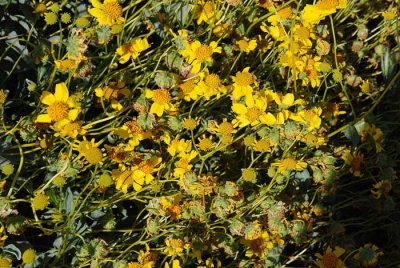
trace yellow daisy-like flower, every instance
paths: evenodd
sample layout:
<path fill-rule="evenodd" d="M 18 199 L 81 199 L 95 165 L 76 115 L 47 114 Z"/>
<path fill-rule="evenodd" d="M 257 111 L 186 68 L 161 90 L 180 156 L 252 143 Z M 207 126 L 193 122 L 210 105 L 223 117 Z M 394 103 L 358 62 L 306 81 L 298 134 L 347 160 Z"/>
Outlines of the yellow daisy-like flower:
<path fill-rule="evenodd" d="M 244 38 L 236 42 L 237 47 L 238 45 L 239 50 L 244 52 L 247 53 L 248 53 L 254 50 L 257 46 L 257 40 L 250 40 L 246 37 L 244 37 Z"/>
<path fill-rule="evenodd" d="M 204 133 L 204 135 L 200 138 L 198 139 L 199 141 L 198 145 L 197 145 L 200 150 L 205 151 L 211 151 L 214 147 L 215 145 L 212 139 L 212 137 L 207 138 Z"/>
<path fill-rule="evenodd" d="M 201 63 L 212 63 L 213 61 L 212 57 L 213 53 L 222 53 L 222 48 L 218 46 L 218 42 L 212 41 L 209 45 L 205 44 L 201 44 L 200 42 L 196 40 L 185 47 L 185 49 L 180 51 L 180 54 L 185 57 L 188 63 L 192 65 L 191 73 L 197 74 L 201 69 Z"/>
<path fill-rule="evenodd" d="M 41 98 L 41 103 L 48 105 L 46 114 L 39 115 L 36 120 L 36 122 L 41 123 L 55 123 L 54 126 L 56 130 L 58 130 L 68 123 L 76 119 L 80 111 L 80 109 L 75 102 L 73 98 L 69 96 L 68 88 L 64 83 L 60 83 L 56 85 L 55 91 L 55 95 L 47 91 L 43 91 Z"/>
<path fill-rule="evenodd" d="M 58 19 L 58 17 L 56 13 L 52 12 L 47 12 L 44 17 L 45 19 L 46 24 L 49 25 L 53 25 L 57 23 Z"/>
<path fill-rule="evenodd" d="M 317 24 L 323 19 L 327 16 L 332 14 L 336 12 L 338 8 L 339 9 L 344 9 L 347 5 L 347 0 L 320 0 L 314 5 L 306 5 L 303 12 L 302 16 L 304 24 L 309 25 L 313 25 Z"/>
<path fill-rule="evenodd" d="M 147 38 L 136 38 L 134 39 L 128 43 L 121 46 L 117 48 L 116 53 L 117 55 L 121 56 L 119 62 L 122 64 L 126 63 L 130 58 L 135 59 L 140 55 L 140 53 L 149 48 L 150 48 L 150 44 L 148 43 Z"/>
<path fill-rule="evenodd" d="M 196 119 L 189 117 L 190 118 L 185 118 L 182 123 L 183 127 L 188 130 L 193 130 L 198 126 L 199 122 L 199 121 L 200 120 Z"/>
<path fill-rule="evenodd" d="M 78 141 L 77 144 L 74 144 L 73 148 L 79 152 L 78 158 L 83 157 L 90 163 L 88 164 L 102 164 L 103 157 L 103 153 L 101 149 L 98 148 L 98 147 L 100 143 L 96 143 L 94 138 L 90 141 L 87 140 L 86 137 L 83 137 L 83 141 Z"/>
<path fill-rule="evenodd" d="M 180 239 L 166 238 L 165 241 L 166 249 L 165 247 L 164 253 L 168 256 L 180 255 L 183 253 L 185 245 L 184 241 Z"/>
<path fill-rule="evenodd" d="M 193 165 L 189 163 L 197 156 L 197 152 L 195 151 L 191 151 L 188 153 L 185 152 L 180 154 L 180 158 L 175 164 L 175 168 L 173 173 L 174 177 L 179 178 L 182 180 L 184 177 L 185 173 L 190 171 L 193 166 Z"/>
<path fill-rule="evenodd" d="M 265 111 L 267 107 L 268 102 L 266 98 L 262 96 L 258 96 L 252 97 L 250 94 L 250 98 L 246 98 L 246 104 L 238 103 L 232 103 L 232 110 L 237 114 L 236 118 L 232 120 L 232 123 L 236 125 L 237 123 L 240 127 L 244 127 L 250 125 L 254 126 L 261 123 L 269 125 L 275 125 L 276 119 L 270 112 L 266 113 Z"/>
<path fill-rule="evenodd" d="M 290 119 L 303 123 L 307 126 L 307 131 L 311 131 L 320 127 L 322 121 L 320 117 L 322 112 L 322 110 L 320 107 L 316 107 L 311 110 L 302 110 L 296 113 L 290 114 Z"/>
<path fill-rule="evenodd" d="M 75 122 L 70 122 L 64 125 L 60 131 L 60 132 L 55 134 L 55 136 L 61 135 L 63 136 L 67 136 L 72 138 L 76 138 L 78 135 L 82 135 L 82 136 L 86 134 L 89 127 L 85 126 L 82 126 L 83 122 L 81 121 L 77 121 Z"/>
<path fill-rule="evenodd" d="M 195 19 L 197 19 L 197 24 L 202 24 L 200 23 L 204 22 L 208 24 L 212 24 L 216 22 L 217 18 L 216 8 L 216 4 L 212 1 L 210 1 L 198 0 L 193 10 Z"/>
<path fill-rule="evenodd" d="M 301 171 L 307 168 L 307 163 L 303 161 L 297 160 L 291 157 L 288 157 L 281 160 L 277 160 L 277 161 L 271 164 L 271 166 L 278 167 L 277 173 L 278 172 L 282 174 L 283 174 L 289 171 L 295 170 L 296 171 Z"/>
<path fill-rule="evenodd" d="M 249 72 L 250 67 L 245 67 L 242 72 L 237 72 L 235 76 L 231 76 L 234 83 L 233 86 L 233 91 L 232 93 L 235 100 L 239 99 L 240 97 L 244 96 L 249 97 L 253 92 L 252 84 L 257 85 L 255 75 Z"/>
<path fill-rule="evenodd" d="M 378 261 L 379 256 L 383 256 L 383 252 L 379 250 L 379 248 L 371 243 L 366 243 L 363 247 L 359 248 L 359 251 L 354 255 L 354 259 L 355 259 L 362 263 L 362 265 L 366 267 L 370 266 L 374 266 Z"/>
<path fill-rule="evenodd" d="M 339 257 L 344 254 L 345 250 L 342 248 L 338 246 L 337 245 L 333 251 L 332 248 L 328 247 L 324 255 L 322 255 L 318 253 L 315 255 L 319 258 L 316 262 L 319 268 L 344 268 L 346 267 L 342 260 Z"/>
<path fill-rule="evenodd" d="M 191 78 L 178 86 L 180 90 L 178 94 L 178 98 L 183 99 L 186 101 L 197 100 L 199 97 L 199 93 L 196 89 L 197 79 L 193 79 Z"/>
<path fill-rule="evenodd" d="M 163 115 L 164 111 L 171 111 L 175 110 L 175 107 L 170 103 L 172 99 L 172 97 L 170 93 L 167 89 L 160 89 L 154 90 L 146 89 L 146 90 L 145 94 L 146 98 L 150 98 L 153 100 L 153 104 L 151 105 L 150 112 L 155 114 L 160 117 Z"/>
<path fill-rule="evenodd" d="M 220 78 L 217 74 L 209 73 L 207 69 L 206 69 L 204 73 L 204 78 L 198 83 L 197 84 L 194 89 L 197 94 L 201 96 L 204 96 L 206 100 L 210 100 L 211 97 L 216 96 L 217 99 L 219 99 L 220 95 L 225 93 L 226 95 L 227 91 L 226 87 L 222 84 L 222 80 Z"/>
<path fill-rule="evenodd" d="M 140 191 L 144 185 L 148 184 L 154 180 L 154 176 L 151 174 L 162 168 L 162 166 L 156 167 L 161 163 L 162 159 L 158 157 L 154 156 L 151 159 L 143 161 L 137 165 L 132 167 L 127 167 L 123 165 L 120 166 L 120 169 L 112 171 L 112 176 L 116 182 L 116 189 L 121 190 L 125 193 L 129 189 L 132 185 L 135 191 Z"/>
<path fill-rule="evenodd" d="M 1 168 L 2 173 L 7 176 L 12 175 L 14 172 L 14 165 L 10 164 L 12 163 L 8 163 L 4 165 Z"/>
<path fill-rule="evenodd" d="M 118 0 L 104 0 L 104 1 L 103 5 L 100 1 L 96 0 L 92 0 L 91 2 L 93 6 L 93 8 L 89 8 L 88 12 L 93 16 L 94 16 L 100 25 L 103 25 L 112 26 L 124 23 L 125 19 L 123 16 L 123 9 L 119 3 L 118 4 Z"/>
<path fill-rule="evenodd" d="M 49 203 L 49 199 L 47 195 L 43 193 L 36 194 L 32 201 L 32 208 L 36 210 L 43 210 L 47 207 Z"/>
<path fill-rule="evenodd" d="M 219 124 L 215 121 L 212 121 L 209 126 L 209 130 L 211 133 L 215 133 L 221 135 L 231 135 L 237 132 L 237 130 L 235 129 L 237 126 L 230 122 L 228 122 L 227 118 L 223 118 L 223 122 Z"/>
<path fill-rule="evenodd" d="M 77 68 L 80 62 L 76 60 L 68 59 L 64 59 L 66 60 L 55 60 L 55 65 L 59 71 L 64 72 L 74 70 Z"/>

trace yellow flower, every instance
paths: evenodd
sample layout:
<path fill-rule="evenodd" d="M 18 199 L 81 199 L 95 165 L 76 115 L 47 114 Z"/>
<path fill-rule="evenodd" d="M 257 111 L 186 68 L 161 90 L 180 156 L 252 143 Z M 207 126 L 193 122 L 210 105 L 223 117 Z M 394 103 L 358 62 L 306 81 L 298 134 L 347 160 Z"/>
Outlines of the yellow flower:
<path fill-rule="evenodd" d="M 140 141 L 151 137 L 151 131 L 145 131 L 139 124 L 137 120 L 138 119 L 134 117 L 131 121 L 125 122 L 123 126 L 114 130 L 113 133 L 120 136 L 125 139 L 129 138 L 128 145 L 125 149 L 125 151 L 132 151 L 140 142 Z"/>
<path fill-rule="evenodd" d="M 222 48 L 218 46 L 218 42 L 212 41 L 209 45 L 205 44 L 201 44 L 200 42 L 196 40 L 185 47 L 185 49 L 180 51 L 180 54 L 186 59 L 188 63 L 192 65 L 191 73 L 197 74 L 201 69 L 201 64 L 206 63 L 213 63 L 212 57 L 213 53 L 222 53 Z"/>
<path fill-rule="evenodd" d="M 271 164 L 271 166 L 278 167 L 277 173 L 278 172 L 284 174 L 288 172 L 293 170 L 297 171 L 301 171 L 307 168 L 307 164 L 306 162 L 297 160 L 291 157 L 288 157 L 281 160 L 278 160 Z"/>
<path fill-rule="evenodd" d="M 123 9 L 118 2 L 118 0 L 104 0 L 104 1 L 103 5 L 100 1 L 96 0 L 91 0 L 93 7 L 88 9 L 89 14 L 90 14 L 95 17 L 100 25 L 103 25 L 112 26 L 124 23 L 125 19 L 126 18 L 122 17 L 123 13 Z"/>
<path fill-rule="evenodd" d="M 154 113 L 158 116 L 160 117 L 163 115 L 164 111 L 173 111 L 176 109 L 175 108 L 171 103 L 172 98 L 170 92 L 166 89 L 160 89 L 154 90 L 146 89 L 145 93 L 146 97 L 146 98 L 150 98 L 153 100 L 153 104 L 152 104 L 150 109 L 150 113 Z"/>
<path fill-rule="evenodd" d="M 134 39 L 128 43 L 121 46 L 117 48 L 116 53 L 117 55 L 121 56 L 119 62 L 122 64 L 126 63 L 130 58 L 135 59 L 140 55 L 140 53 L 149 48 L 150 48 L 150 44 L 148 43 L 147 38 L 136 38 Z"/>
<path fill-rule="evenodd" d="M 34 210 L 43 210 L 47 207 L 49 203 L 49 199 L 47 195 L 43 193 L 38 193 L 40 194 L 36 194 L 32 201 L 32 206 Z"/>
<path fill-rule="evenodd" d="M 46 12 L 45 15 L 45 21 L 47 25 L 53 25 L 57 23 L 58 19 L 58 17 L 56 13 L 52 12 Z"/>
<path fill-rule="evenodd" d="M 300 122 L 308 126 L 307 130 L 310 131 L 320 127 L 322 121 L 320 117 L 322 110 L 320 107 L 316 107 L 311 110 L 302 110 L 296 113 L 294 113 L 290 115 L 290 119 Z"/>
<path fill-rule="evenodd" d="M 328 247 L 324 255 L 322 255 L 318 253 L 315 255 L 319 258 L 316 262 L 316 264 L 321 268 L 344 268 L 346 267 L 342 260 L 339 257 L 344 254 L 345 250 L 342 248 L 338 246 L 336 246 L 334 251 L 333 252 L 332 248 Z"/>
<path fill-rule="evenodd" d="M 379 199 L 383 196 L 384 198 L 388 198 L 390 192 L 392 188 L 391 182 L 388 180 L 383 180 L 378 182 L 373 185 L 373 189 L 371 190 L 371 194 L 372 194 L 374 198 Z"/>
<path fill-rule="evenodd" d="M 196 119 L 189 117 L 190 118 L 185 118 L 182 123 L 184 128 L 188 130 L 193 130 L 198 126 L 199 122 L 199 121 L 200 120 Z"/>
<path fill-rule="evenodd" d="M 184 241 L 183 241 L 180 239 L 166 238 L 164 242 L 165 242 L 166 247 L 164 251 L 164 252 L 166 255 L 167 256 L 181 255 L 183 253 L 185 245 Z"/>
<path fill-rule="evenodd" d="M 247 168 L 242 171 L 242 178 L 246 181 L 252 182 L 254 183 L 256 181 L 257 173 L 253 168 Z"/>
<path fill-rule="evenodd" d="M 254 50 L 257 46 L 257 40 L 250 40 L 246 37 L 244 37 L 244 38 L 236 42 L 236 44 L 239 48 L 239 50 L 244 52 L 248 53 Z"/>
<path fill-rule="evenodd" d="M 61 135 L 63 136 L 67 136 L 72 138 L 76 138 L 79 135 L 85 135 L 87 132 L 88 126 L 82 126 L 83 122 L 81 121 L 77 121 L 75 122 L 70 122 L 64 125 L 60 131 L 60 132 L 55 134 L 55 136 Z"/>
<path fill-rule="evenodd" d="M 361 262 L 363 266 L 367 267 L 368 266 L 374 266 L 378 261 L 379 256 L 382 256 L 383 254 L 376 245 L 373 245 L 372 243 L 368 243 L 361 247 L 359 248 L 358 252 L 354 255 L 354 259 L 355 259 Z"/>
<path fill-rule="evenodd" d="M 132 185 L 135 191 L 140 191 L 144 185 L 148 184 L 154 180 L 154 176 L 151 174 L 159 170 L 163 166 L 156 167 L 161 163 L 162 159 L 158 157 L 154 156 L 151 159 L 142 161 L 139 164 L 132 167 L 128 167 L 121 165 L 119 170 L 112 170 L 112 176 L 116 182 L 116 189 L 121 190 L 125 193 L 129 189 Z"/>
<path fill-rule="evenodd" d="M 197 156 L 197 152 L 195 151 L 191 151 L 188 153 L 184 152 L 180 154 L 180 158 L 175 164 L 175 168 L 173 173 L 174 177 L 179 178 L 182 180 L 184 177 L 185 173 L 190 171 L 193 166 L 190 162 L 191 161 Z"/>
<path fill-rule="evenodd" d="M 168 146 L 167 150 L 170 155 L 173 156 L 177 155 L 178 153 L 179 157 L 182 153 L 189 152 L 191 149 L 191 145 L 192 145 L 191 141 L 187 141 L 184 139 L 177 139 L 177 138 L 171 141 L 169 136 L 164 137 L 164 141 Z"/>
<path fill-rule="evenodd" d="M 199 142 L 198 146 L 200 150 L 205 151 L 211 151 L 214 147 L 215 144 L 214 143 L 212 140 L 212 136 L 208 138 L 204 134 L 201 138 L 197 139 L 199 140 Z"/>
<path fill-rule="evenodd" d="M 7 176 L 12 175 L 14 172 L 14 165 L 10 164 L 12 163 L 8 163 L 4 165 L 1 168 L 2 173 Z"/>
<path fill-rule="evenodd" d="M 217 19 L 216 6 L 214 2 L 212 1 L 198 0 L 193 10 L 194 14 L 194 18 L 197 19 L 197 24 L 201 24 L 203 21 L 208 24 L 214 24 Z"/>
<path fill-rule="evenodd" d="M 34 249 L 30 248 L 26 250 L 25 250 L 22 256 L 23 263 L 28 264 L 33 263 L 35 259 L 36 255 L 36 253 Z"/>
<path fill-rule="evenodd" d="M 79 61 L 70 59 L 67 59 L 63 60 L 55 60 L 55 65 L 59 71 L 64 72 L 68 71 L 72 71 L 76 69 L 78 66 L 79 65 Z"/>
<path fill-rule="evenodd" d="M 47 110 L 47 114 L 42 114 L 37 117 L 36 122 L 43 123 L 51 123 L 55 122 L 54 126 L 56 130 L 60 130 L 63 126 L 70 122 L 75 120 L 80 112 L 80 108 L 76 104 L 73 98 L 69 96 L 69 93 L 65 83 L 60 83 L 56 85 L 55 91 L 55 95 L 45 90 L 42 94 L 41 99 L 42 104 L 48 105 Z"/>
<path fill-rule="evenodd" d="M 197 100 L 199 96 L 199 93 L 196 89 L 195 91 L 197 80 L 198 79 L 195 79 L 191 78 L 178 86 L 180 89 L 178 96 L 180 99 L 184 99 L 186 101 Z"/>
<path fill-rule="evenodd" d="M 332 14 L 336 12 L 338 10 L 336 9 L 341 9 L 346 8 L 347 4 L 347 0 L 320 0 L 314 5 L 306 5 L 303 12 L 302 17 L 305 24 L 313 25 L 317 24 L 323 19 L 327 16 Z"/>
<path fill-rule="evenodd" d="M 240 128 L 249 125 L 255 126 L 261 123 L 269 125 L 275 124 L 276 119 L 270 112 L 266 113 L 265 111 L 267 107 L 268 102 L 266 98 L 262 96 L 255 96 L 254 99 L 251 94 L 249 98 L 246 97 L 246 104 L 238 103 L 232 103 L 232 110 L 237 114 L 236 118 L 231 122 L 234 124 L 238 124 Z"/>
<path fill-rule="evenodd" d="M 227 118 L 223 118 L 223 122 L 219 124 L 215 121 L 213 121 L 210 123 L 209 130 L 211 133 L 215 133 L 223 136 L 224 135 L 230 135 L 236 133 L 237 131 L 235 128 L 238 126 L 233 124 L 232 123 L 227 121 Z"/>
<path fill-rule="evenodd" d="M 361 166 L 363 162 L 364 158 L 363 154 L 359 153 L 351 153 L 350 150 L 347 150 L 343 153 L 342 158 L 344 160 L 345 164 L 350 166 L 350 171 L 354 176 L 359 177 L 361 176 Z"/>
<path fill-rule="evenodd" d="M 232 31 L 232 25 L 228 23 L 221 23 L 214 27 L 213 32 L 217 37 L 221 38 L 225 38 L 229 37 Z"/>
<path fill-rule="evenodd" d="M 290 6 L 281 9 L 274 15 L 270 16 L 267 20 L 271 23 L 271 25 L 275 26 L 287 19 L 292 17 L 292 10 Z M 271 8 L 273 11 L 275 10 Z"/>
<path fill-rule="evenodd" d="M 233 91 L 232 93 L 235 100 L 239 99 L 240 97 L 245 96 L 247 97 L 251 95 L 253 91 L 252 85 L 255 84 L 256 86 L 256 79 L 255 75 L 249 72 L 250 67 L 245 67 L 242 72 L 237 72 L 235 76 L 231 76 L 234 83 L 233 86 Z"/>
<path fill-rule="evenodd" d="M 216 99 L 220 99 L 219 98 L 221 94 L 225 94 L 227 93 L 227 89 L 226 88 L 222 83 L 222 82 L 220 78 L 217 74 L 210 74 L 207 69 L 206 69 L 204 73 L 204 78 L 199 82 L 197 84 L 194 89 L 196 93 L 200 96 L 204 96 L 206 100 L 210 100 L 211 96 L 216 96 Z"/>
<path fill-rule="evenodd" d="M 94 137 L 91 141 L 87 141 L 86 137 L 83 137 L 83 141 L 78 141 L 73 147 L 75 151 L 76 149 L 79 153 L 78 158 L 82 157 L 83 156 L 89 163 L 90 164 L 102 164 L 103 158 L 103 154 L 102 150 L 98 148 L 98 147 L 100 143 L 96 143 Z"/>

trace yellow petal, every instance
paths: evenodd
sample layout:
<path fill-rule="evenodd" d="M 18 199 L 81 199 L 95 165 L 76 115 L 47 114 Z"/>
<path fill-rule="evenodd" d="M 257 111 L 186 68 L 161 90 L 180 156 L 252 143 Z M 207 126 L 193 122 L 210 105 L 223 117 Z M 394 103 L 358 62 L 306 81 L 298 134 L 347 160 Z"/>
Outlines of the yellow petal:
<path fill-rule="evenodd" d="M 238 103 L 234 103 L 232 106 L 232 110 L 236 113 L 239 114 L 243 114 L 247 113 L 247 111 L 246 107 L 242 104 Z"/>
<path fill-rule="evenodd" d="M 47 91 L 44 91 L 41 96 L 41 99 L 40 99 L 43 104 L 50 105 L 54 103 L 55 102 L 55 98 L 53 94 Z"/>
<path fill-rule="evenodd" d="M 285 95 L 282 100 L 282 104 L 286 106 L 290 106 L 293 105 L 294 101 L 294 95 L 291 93 L 289 93 Z"/>
<path fill-rule="evenodd" d="M 74 121 L 77 117 L 79 113 L 79 109 L 71 109 L 70 111 L 69 109 L 68 115 L 68 119 L 72 121 Z"/>
<path fill-rule="evenodd" d="M 69 98 L 69 94 L 67 86 L 66 87 L 65 83 L 59 83 L 56 85 L 55 94 L 55 100 L 58 101 L 67 102 L 68 98 Z"/>
<path fill-rule="evenodd" d="M 39 115 L 36 120 L 36 122 L 41 123 L 51 123 L 51 119 L 48 114 L 41 114 L 43 115 Z"/>

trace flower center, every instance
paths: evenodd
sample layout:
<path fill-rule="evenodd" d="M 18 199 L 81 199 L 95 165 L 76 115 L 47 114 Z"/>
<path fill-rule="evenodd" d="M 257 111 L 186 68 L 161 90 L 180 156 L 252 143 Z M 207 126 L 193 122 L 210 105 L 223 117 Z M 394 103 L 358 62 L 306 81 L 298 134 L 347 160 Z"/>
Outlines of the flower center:
<path fill-rule="evenodd" d="M 238 43 L 240 50 L 245 50 L 249 47 L 249 43 L 245 40 L 242 40 L 238 41 Z"/>
<path fill-rule="evenodd" d="M 252 108 L 248 108 L 247 111 L 246 115 L 250 122 L 252 122 L 258 120 L 259 116 L 262 114 L 261 110 L 255 107 L 250 107 Z"/>
<path fill-rule="evenodd" d="M 283 160 L 281 164 L 282 164 L 283 167 L 290 169 L 296 169 L 296 162 L 297 164 L 296 160 L 295 160 L 292 158 L 287 158 Z"/>
<path fill-rule="evenodd" d="M 196 49 L 195 54 L 196 59 L 202 62 L 211 57 L 213 52 L 212 48 L 210 46 L 206 45 L 202 45 Z"/>
<path fill-rule="evenodd" d="M 96 164 L 101 162 L 102 160 L 102 152 L 99 148 L 91 146 L 91 148 L 85 151 L 85 157 L 87 161 L 91 164 Z"/>
<path fill-rule="evenodd" d="M 253 77 L 251 73 L 245 72 L 238 72 L 236 76 L 236 84 L 243 87 L 248 86 L 253 83 Z"/>
<path fill-rule="evenodd" d="M 299 39 L 304 40 L 308 39 L 310 35 L 310 31 L 305 27 L 301 27 L 297 29 L 295 33 L 297 35 Z"/>
<path fill-rule="evenodd" d="M 168 104 L 170 102 L 171 98 L 171 96 L 167 89 L 158 89 L 154 91 L 154 93 L 153 98 L 152 98 L 154 102 L 162 105 L 164 104 Z"/>
<path fill-rule="evenodd" d="M 214 74 L 209 74 L 205 79 L 205 83 L 210 87 L 213 89 L 218 89 L 221 85 L 221 81 L 218 75 Z"/>
<path fill-rule="evenodd" d="M 194 90 L 195 85 L 195 81 L 193 80 L 189 80 L 179 86 L 183 93 L 183 94 L 187 94 Z"/>
<path fill-rule="evenodd" d="M 249 181 L 253 181 L 256 177 L 257 174 L 256 174 L 255 170 L 251 168 L 248 168 L 244 170 L 242 174 L 244 180 Z"/>
<path fill-rule="evenodd" d="M 210 139 L 206 138 L 205 138 L 201 140 L 200 139 L 199 145 L 198 145 L 200 149 L 204 151 L 208 151 L 212 149 L 213 147 L 213 143 Z"/>
<path fill-rule="evenodd" d="M 106 16 L 110 17 L 112 19 L 117 19 L 122 16 L 123 12 L 123 10 L 121 6 L 117 3 L 115 2 L 111 2 L 113 3 L 107 3 L 103 4 L 103 8 Z"/>
<path fill-rule="evenodd" d="M 196 120 L 192 118 L 190 118 L 186 119 L 183 123 L 183 125 L 186 129 L 191 130 L 195 129 L 197 126 L 197 122 Z"/>
<path fill-rule="evenodd" d="M 152 162 L 146 161 L 144 161 L 139 164 L 139 170 L 140 170 L 146 174 L 151 174 L 153 171 L 154 166 L 150 163 Z"/>
<path fill-rule="evenodd" d="M 63 119 L 67 118 L 68 114 L 68 108 L 69 108 L 67 104 L 63 102 L 57 101 L 59 102 L 54 102 L 53 104 L 49 105 L 48 110 L 48 114 L 52 121 L 59 121 Z"/>
<path fill-rule="evenodd" d="M 326 253 L 322 258 L 321 260 L 323 264 L 323 267 L 328 268 L 336 268 L 338 266 L 339 262 L 338 258 L 337 257 L 334 253 Z"/>
<path fill-rule="evenodd" d="M 229 122 L 222 122 L 219 126 L 219 128 L 218 129 L 221 134 L 226 134 L 224 135 L 231 134 L 234 130 L 233 125 Z"/>

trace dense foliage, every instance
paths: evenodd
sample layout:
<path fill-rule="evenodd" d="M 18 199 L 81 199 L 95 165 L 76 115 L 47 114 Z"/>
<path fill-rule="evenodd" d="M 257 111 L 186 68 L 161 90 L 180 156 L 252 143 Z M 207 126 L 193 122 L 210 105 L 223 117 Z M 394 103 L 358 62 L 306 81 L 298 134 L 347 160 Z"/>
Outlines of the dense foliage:
<path fill-rule="evenodd" d="M 121 0 L 62 1 L 34 0 L 0 0 L 0 215 L 0 267 L 127 267 L 132 268 L 177 267 L 397 267 L 400 263 L 400 187 L 397 175 L 400 162 L 398 134 L 400 118 L 399 69 L 399 0 L 333 0 L 304 1 L 300 0 Z"/>

